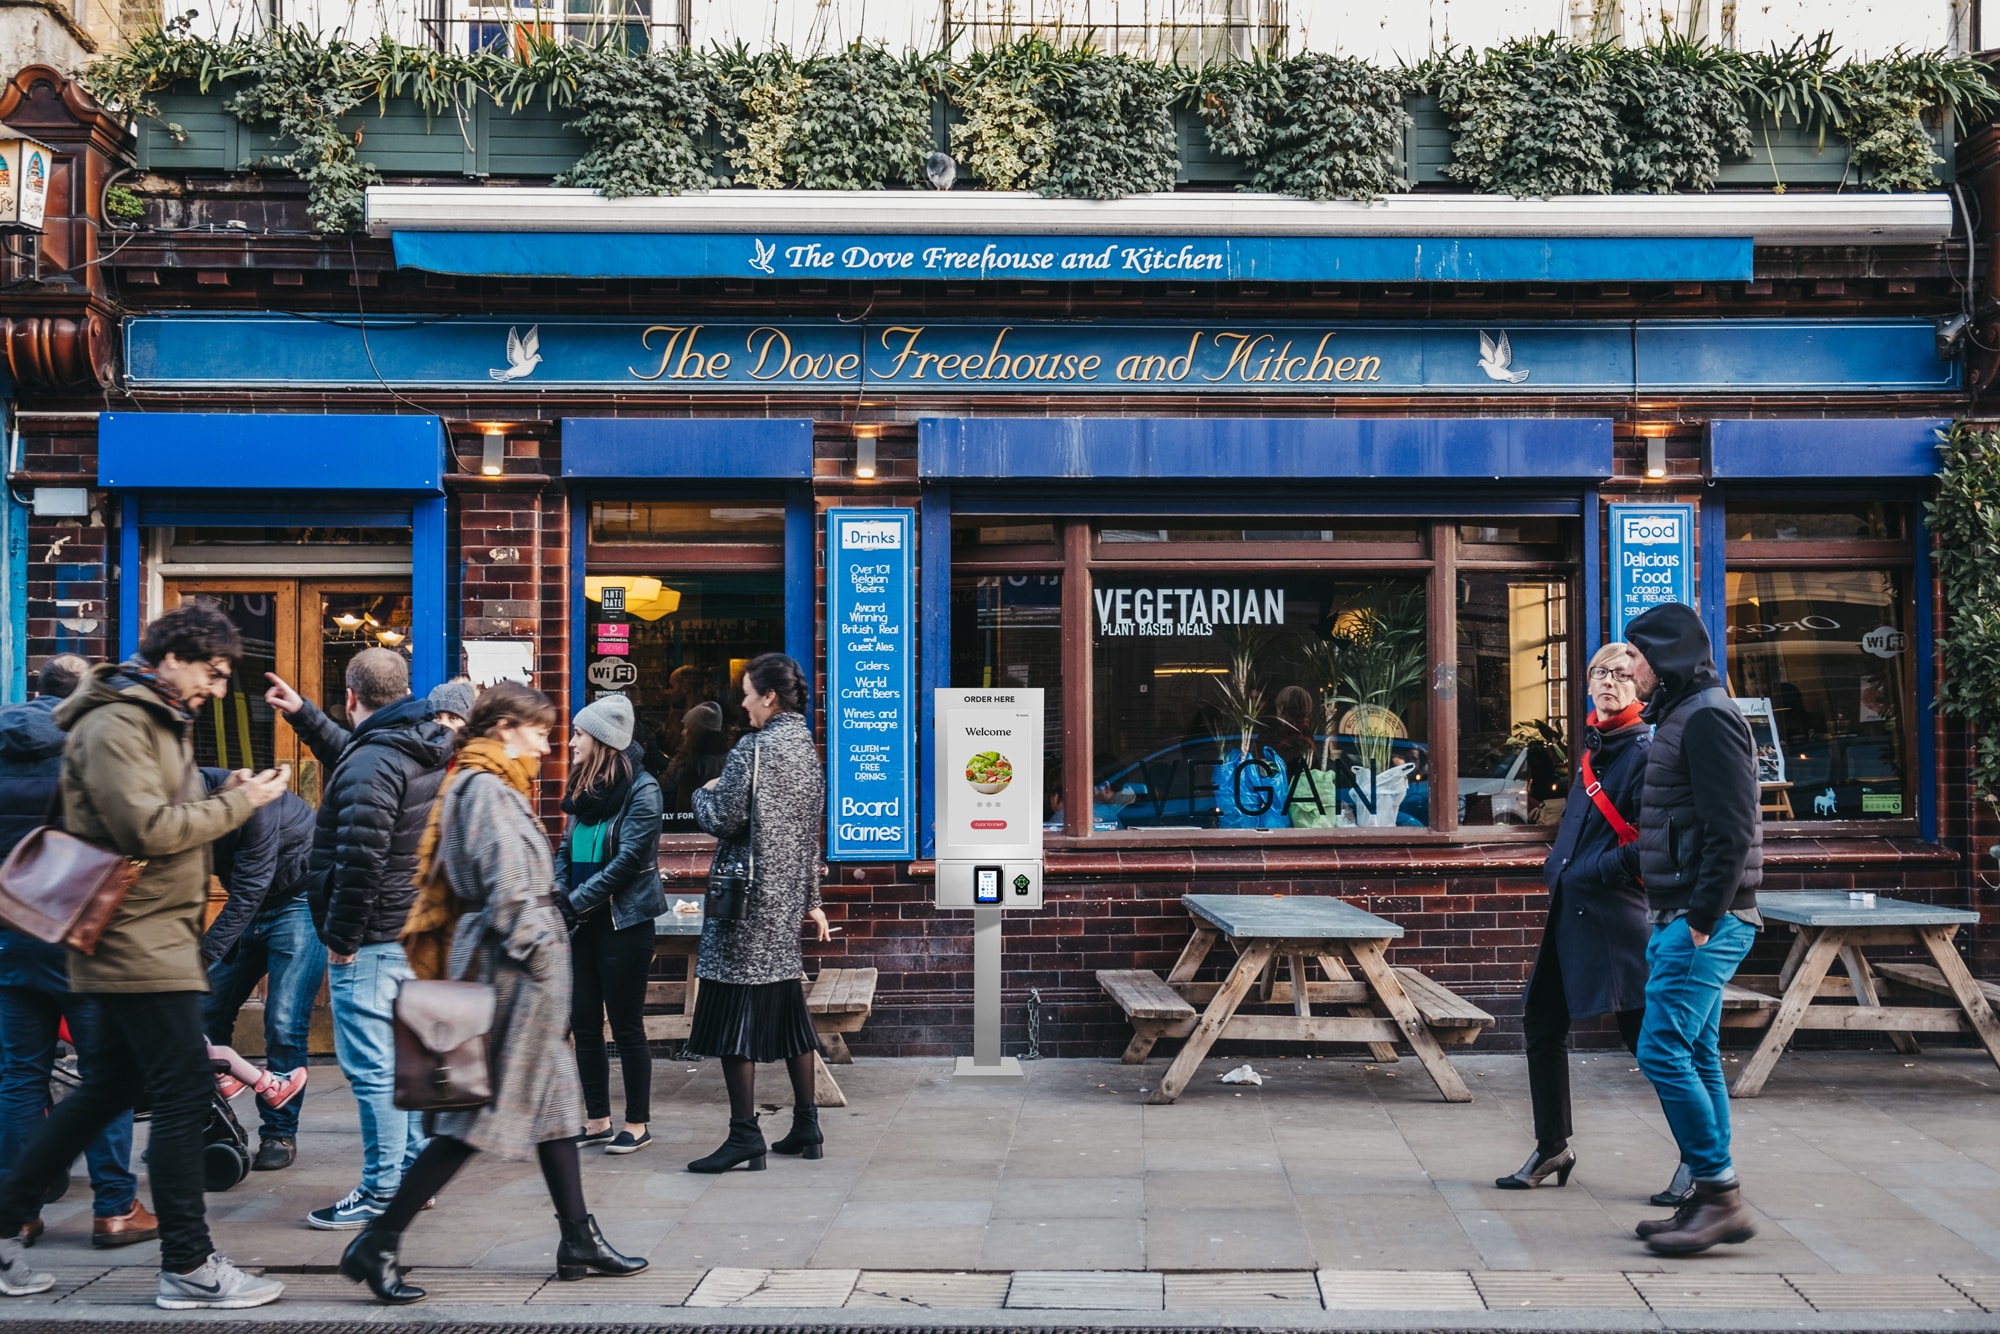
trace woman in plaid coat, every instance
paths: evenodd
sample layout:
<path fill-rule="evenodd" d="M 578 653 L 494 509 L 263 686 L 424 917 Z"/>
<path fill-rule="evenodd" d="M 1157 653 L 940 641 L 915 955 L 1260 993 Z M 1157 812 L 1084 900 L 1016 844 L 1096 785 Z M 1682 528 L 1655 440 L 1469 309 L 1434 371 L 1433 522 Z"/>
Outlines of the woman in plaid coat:
<path fill-rule="evenodd" d="M 571 971 L 568 940 L 552 898 L 554 881 L 549 842 L 530 805 L 540 758 L 547 754 L 556 711 L 545 694 L 506 682 L 483 692 L 458 740 L 455 764 L 435 804 L 419 851 L 421 896 L 416 916 L 428 924 L 459 909 L 444 976 L 493 985 L 496 1005 L 488 1044 L 495 1097 L 482 1107 L 434 1113 L 428 1120 L 431 1139 L 383 1213 L 350 1245 L 340 1265 L 343 1275 L 367 1284 L 380 1300 L 400 1304 L 421 1300 L 425 1293 L 403 1281 L 397 1259 L 402 1231 L 477 1151 L 515 1161 L 538 1158 L 561 1229 L 557 1277 L 566 1281 L 596 1274 L 620 1276 L 644 1270 L 648 1262 L 620 1255 L 605 1241 L 584 1201 L 575 1141 L 584 1113 L 576 1066 L 568 1041 Z M 436 901 L 448 898 L 448 911 L 439 915 Z"/>

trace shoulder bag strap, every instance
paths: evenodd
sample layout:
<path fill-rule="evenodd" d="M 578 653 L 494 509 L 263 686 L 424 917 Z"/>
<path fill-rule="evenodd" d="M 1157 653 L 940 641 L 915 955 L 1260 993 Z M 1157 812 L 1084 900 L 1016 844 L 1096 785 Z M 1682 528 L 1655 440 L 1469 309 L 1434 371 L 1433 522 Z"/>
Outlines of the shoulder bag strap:
<path fill-rule="evenodd" d="M 748 804 L 748 845 L 746 857 L 746 880 L 754 888 L 756 877 L 756 848 L 758 825 L 758 803 L 759 769 L 761 754 L 761 740 L 752 740 L 753 763 Z"/>
<path fill-rule="evenodd" d="M 1616 807 L 1595 776 L 1591 762 L 1589 749 L 1585 748 L 1581 753 L 1580 764 L 1580 775 L 1585 785 L 1585 791 L 1612 829 L 1621 848 L 1639 838 L 1639 831 L 1626 820 Z"/>

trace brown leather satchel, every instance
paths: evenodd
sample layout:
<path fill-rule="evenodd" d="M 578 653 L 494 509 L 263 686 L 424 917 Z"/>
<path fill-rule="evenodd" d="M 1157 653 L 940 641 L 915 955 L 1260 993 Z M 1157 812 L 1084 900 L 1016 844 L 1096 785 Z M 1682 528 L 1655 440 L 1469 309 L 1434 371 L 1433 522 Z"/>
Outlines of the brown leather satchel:
<path fill-rule="evenodd" d="M 478 1108 L 494 1100 L 489 1044 L 496 1006 L 496 989 L 488 983 L 414 979 L 401 984 L 392 1009 L 395 1053 L 394 1105 L 408 1111 L 436 1111 Z"/>
<path fill-rule="evenodd" d="M 148 863 L 72 835 L 62 829 L 59 787 L 45 824 L 32 830 L 12 851 L 0 867 L 0 922 L 37 940 L 65 946 L 85 954 L 93 953 L 109 922 Z"/>

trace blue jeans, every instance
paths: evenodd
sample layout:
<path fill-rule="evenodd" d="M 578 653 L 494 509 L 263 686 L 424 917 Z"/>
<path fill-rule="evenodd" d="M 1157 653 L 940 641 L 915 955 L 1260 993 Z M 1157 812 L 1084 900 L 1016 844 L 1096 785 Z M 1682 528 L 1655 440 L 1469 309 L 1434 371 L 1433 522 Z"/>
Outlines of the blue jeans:
<path fill-rule="evenodd" d="M 88 997 L 24 987 L 0 987 L 0 1170 L 13 1170 L 27 1144 L 41 1131 L 49 1103 L 51 1075 L 55 1060 L 59 1021 L 67 1017 L 78 1054 L 80 1070 L 86 1074 L 95 1066 L 101 1047 L 100 1016 L 96 1002 Z M 136 1200 L 137 1182 L 131 1170 L 132 1118 L 129 1110 L 114 1118 L 90 1140 L 84 1152 L 94 1195 L 94 1214 L 98 1217 L 120 1217 L 130 1212 Z M 126 1071 L 123 1078 L 136 1078 L 136 1074 Z"/>
<path fill-rule="evenodd" d="M 1637 1047 L 1638 1063 L 1654 1087 L 1683 1158 L 1697 1181 L 1726 1182 L 1734 1179 L 1728 1097 L 1719 1048 L 1723 989 L 1754 944 L 1756 930 L 1738 917 L 1723 916 L 1706 945 L 1695 947 L 1686 918 L 1655 928 L 1647 949 L 1649 970 L 1645 1015 Z"/>
<path fill-rule="evenodd" d="M 356 1100 L 363 1140 L 363 1190 L 384 1202 L 395 1194 L 406 1168 L 416 1159 L 424 1144 L 421 1115 L 396 1108 L 393 1099 L 394 1065 L 392 1006 L 400 984 L 414 977 L 399 941 L 359 948 L 351 964 L 329 966 L 329 988 L 337 1056 Z"/>
<path fill-rule="evenodd" d="M 260 979 L 269 977 L 264 1009 L 265 1054 L 269 1068 L 283 1073 L 306 1065 L 312 1006 L 327 965 L 326 951 L 313 928 L 307 899 L 301 896 L 256 917 L 226 957 L 209 966 L 210 992 L 203 1017 L 208 1038 L 216 1044 L 229 1045 L 239 1011 Z M 285 1106 L 274 1110 L 259 1103 L 262 1139 L 295 1139 L 304 1098 L 302 1093 Z"/>

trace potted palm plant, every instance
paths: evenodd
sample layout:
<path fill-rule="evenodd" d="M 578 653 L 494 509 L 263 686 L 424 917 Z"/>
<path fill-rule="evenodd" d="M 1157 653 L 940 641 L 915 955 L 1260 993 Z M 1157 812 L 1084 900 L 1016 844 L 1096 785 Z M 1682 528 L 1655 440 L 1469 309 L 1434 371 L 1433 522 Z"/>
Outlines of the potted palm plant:
<path fill-rule="evenodd" d="M 1266 694 L 1257 674 L 1257 663 L 1270 638 L 1256 629 L 1239 629 L 1225 637 L 1229 655 L 1229 669 L 1213 679 L 1219 696 L 1218 721 L 1229 730 L 1217 733 L 1222 753 L 1214 775 L 1219 827 L 1232 829 L 1282 827 L 1288 823 L 1285 811 L 1286 774 L 1282 758 L 1268 744 L 1258 750 L 1255 737 L 1266 716 Z"/>
<path fill-rule="evenodd" d="M 1414 765 L 1392 763 L 1394 741 L 1408 735 L 1402 715 L 1425 679 L 1426 635 L 1422 595 L 1419 589 L 1385 582 L 1371 587 L 1336 620 L 1329 638 L 1339 663 L 1340 683 L 1334 699 L 1343 712 L 1330 732 L 1353 734 L 1359 762 L 1352 766 L 1355 818 L 1360 825 L 1393 825 Z"/>

